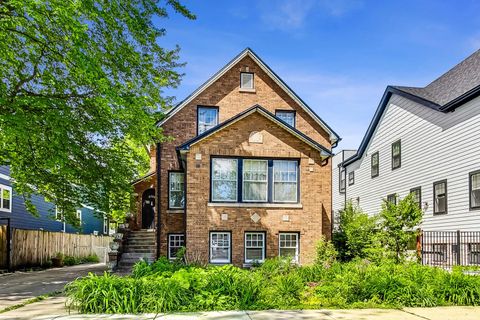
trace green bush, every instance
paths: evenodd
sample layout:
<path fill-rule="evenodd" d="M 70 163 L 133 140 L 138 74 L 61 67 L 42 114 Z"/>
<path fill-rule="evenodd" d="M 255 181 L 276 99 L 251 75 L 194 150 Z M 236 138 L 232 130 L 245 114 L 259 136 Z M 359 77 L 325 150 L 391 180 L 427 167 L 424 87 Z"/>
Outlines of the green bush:
<path fill-rule="evenodd" d="M 266 261 L 261 267 L 250 270 L 246 270 L 231 266 L 209 266 L 205 268 L 181 265 L 162 259 L 152 264 L 141 262 L 135 266 L 134 275 L 125 277 L 106 274 L 99 276 L 91 274 L 87 277 L 76 280 L 67 286 L 68 305 L 84 313 L 149 313 L 179 311 L 235 310 L 323 308 L 424 307 L 455 305 L 480 305 L 480 277 L 466 274 L 460 268 L 450 272 L 437 268 L 422 265 L 412 262 L 396 264 L 391 261 L 376 264 L 367 260 L 357 259 L 347 263 L 333 262 L 329 265 L 319 264 L 299 267 L 287 259 L 278 258 Z"/>
<path fill-rule="evenodd" d="M 338 254 L 332 242 L 331 241 L 327 241 L 323 235 L 322 238 L 317 242 L 316 247 L 316 251 L 315 264 L 322 265 L 326 267 L 329 266 L 335 262 Z"/>

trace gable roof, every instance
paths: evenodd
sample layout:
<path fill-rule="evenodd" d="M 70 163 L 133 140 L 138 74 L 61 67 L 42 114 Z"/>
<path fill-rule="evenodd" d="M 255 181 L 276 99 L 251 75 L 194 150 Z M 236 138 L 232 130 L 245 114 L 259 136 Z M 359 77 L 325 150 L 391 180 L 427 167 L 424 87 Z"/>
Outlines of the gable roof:
<path fill-rule="evenodd" d="M 326 158 L 332 156 L 332 154 L 330 150 L 312 139 L 297 129 L 291 126 L 268 111 L 264 108 L 257 104 L 240 113 L 218 125 L 187 141 L 175 149 L 180 152 L 188 152 L 191 146 L 203 140 L 221 130 L 247 117 L 252 114 L 257 112 L 269 120 L 275 123 L 315 149 L 319 151 L 322 157 Z"/>
<path fill-rule="evenodd" d="M 356 154 L 344 161 L 343 165 L 346 166 L 362 157 L 384 112 L 390 98 L 393 94 L 397 94 L 420 104 L 426 107 L 431 108 L 439 112 L 446 113 L 453 111 L 462 105 L 480 95 L 480 50 L 478 50 L 457 65 L 425 87 L 421 88 L 417 87 L 391 86 L 387 87 L 372 120 L 360 145 Z"/>
<path fill-rule="evenodd" d="M 161 126 L 180 110 L 187 105 L 201 93 L 211 85 L 245 57 L 248 56 L 258 64 L 264 72 L 272 78 L 294 101 L 328 133 L 332 144 L 337 143 L 341 140 L 340 136 L 329 127 L 305 102 L 257 55 L 253 51 L 253 50 L 247 47 L 215 74 L 192 93 L 165 114 L 165 118 L 158 122 L 156 126 Z"/>

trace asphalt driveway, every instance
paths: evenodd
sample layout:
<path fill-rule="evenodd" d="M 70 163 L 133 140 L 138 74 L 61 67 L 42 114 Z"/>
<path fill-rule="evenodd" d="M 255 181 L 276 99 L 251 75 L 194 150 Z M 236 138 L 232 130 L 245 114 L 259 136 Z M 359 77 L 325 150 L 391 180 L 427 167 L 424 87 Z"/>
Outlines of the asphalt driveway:
<path fill-rule="evenodd" d="M 56 292 L 63 291 L 64 286 L 75 279 L 86 275 L 90 272 L 97 273 L 103 273 L 107 268 L 105 264 L 84 264 L 69 267 L 55 268 L 40 271 L 24 272 L 17 272 L 9 274 L 0 275 L 0 311 L 8 307 L 22 303 L 38 296 Z"/>

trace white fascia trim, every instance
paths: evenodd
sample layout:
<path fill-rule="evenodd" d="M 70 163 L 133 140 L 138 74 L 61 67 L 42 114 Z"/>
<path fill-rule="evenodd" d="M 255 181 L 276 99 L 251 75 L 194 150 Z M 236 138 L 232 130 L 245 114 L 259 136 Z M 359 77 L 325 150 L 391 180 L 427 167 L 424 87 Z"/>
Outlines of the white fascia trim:
<path fill-rule="evenodd" d="M 321 126 L 325 131 L 329 133 L 331 142 L 333 144 L 338 141 L 338 137 L 327 127 L 324 122 L 292 92 L 270 69 L 249 50 L 247 49 L 244 53 L 240 55 L 222 69 L 207 82 L 200 87 L 190 96 L 179 105 L 169 110 L 166 114 L 166 118 L 159 122 L 156 126 L 160 127 L 174 115 L 198 96 L 202 92 L 222 76 L 247 55 L 251 57 L 262 69 L 265 72 L 299 105 L 303 108 L 305 112 Z"/>
<path fill-rule="evenodd" d="M 0 173 L 0 179 L 9 180 L 11 179 L 11 177 L 7 175 L 3 174 Z"/>

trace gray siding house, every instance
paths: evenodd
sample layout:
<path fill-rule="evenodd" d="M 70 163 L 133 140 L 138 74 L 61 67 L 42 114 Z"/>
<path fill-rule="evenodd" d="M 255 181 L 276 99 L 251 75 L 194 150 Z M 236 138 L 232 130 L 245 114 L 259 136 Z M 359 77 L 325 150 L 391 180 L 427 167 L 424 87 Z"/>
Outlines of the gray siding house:
<path fill-rule="evenodd" d="M 450 70 L 423 88 L 390 86 L 386 90 L 358 150 L 352 155 L 345 157 L 350 151 L 340 152 L 333 159 L 333 208 L 334 214 L 343 207 L 346 201 L 350 200 L 359 205 L 363 211 L 373 215 L 380 212 L 383 199 L 394 201 L 413 192 L 424 213 L 424 219 L 420 228 L 429 231 L 480 231 L 480 49 Z M 344 185 L 340 185 L 341 180 L 345 180 Z"/>

